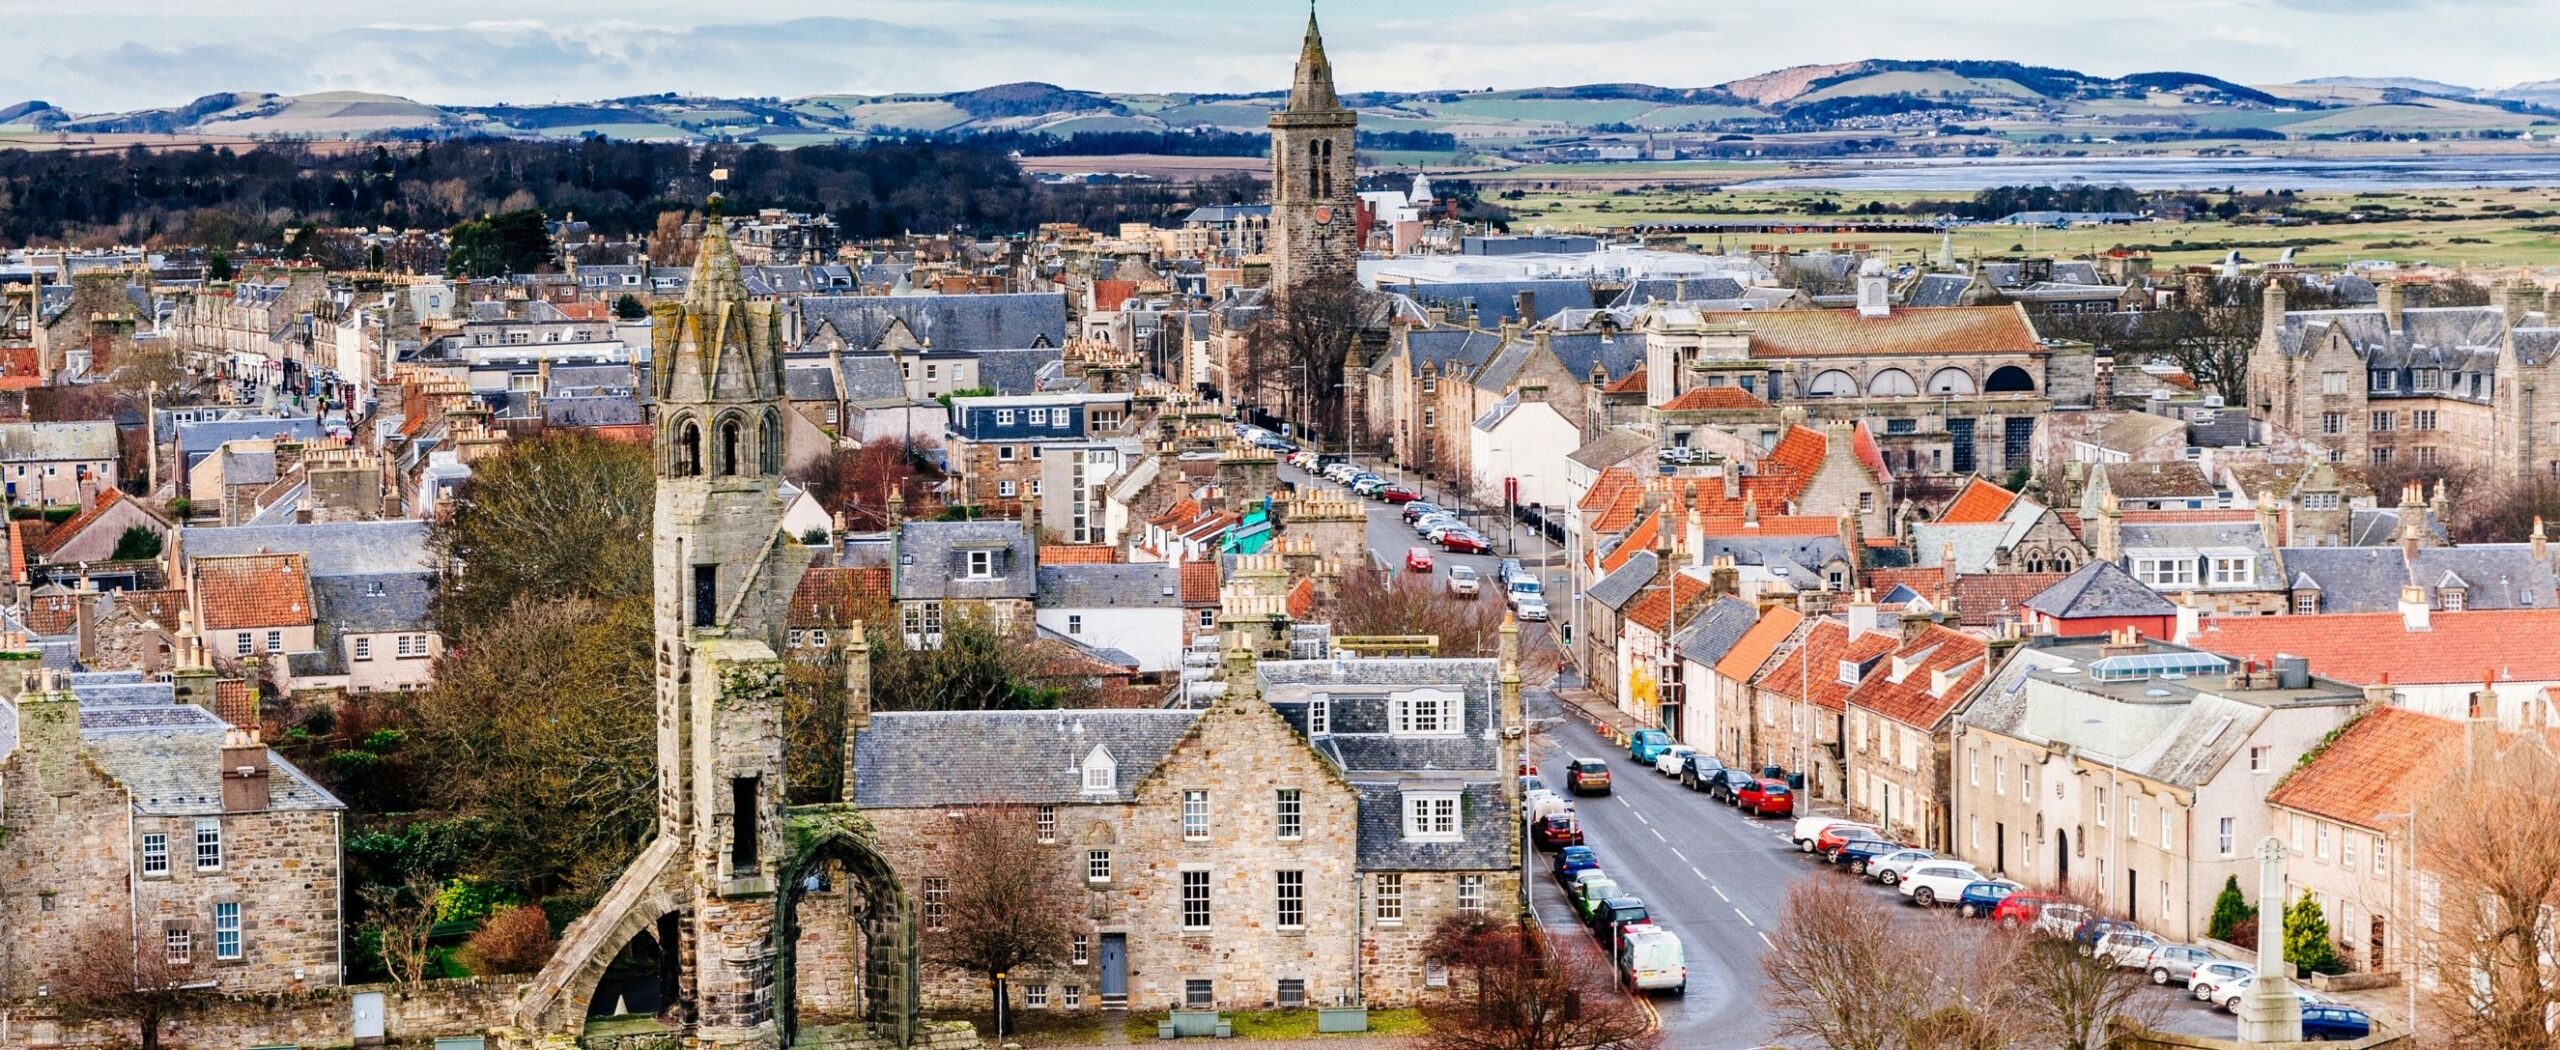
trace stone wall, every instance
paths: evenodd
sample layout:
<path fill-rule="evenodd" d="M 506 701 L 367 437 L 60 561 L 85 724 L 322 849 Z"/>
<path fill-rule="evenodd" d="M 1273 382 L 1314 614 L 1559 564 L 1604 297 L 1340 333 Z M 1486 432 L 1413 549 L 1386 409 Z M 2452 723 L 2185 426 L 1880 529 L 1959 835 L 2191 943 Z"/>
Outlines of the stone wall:
<path fill-rule="evenodd" d="M 225 996 L 204 1002 L 173 1017 L 163 1028 L 163 1045 L 211 1050 L 268 1045 L 345 1046 L 353 1042 L 354 1003 L 358 994 L 375 993 L 382 995 L 386 1042 L 396 1045 L 426 1045 L 436 1037 L 485 1034 L 504 1025 L 523 982 L 513 979 L 469 979 L 427 982 L 409 989 L 387 984 L 325 988 L 286 994 Z M 0 1050 L 130 1046 L 137 1034 L 129 1023 L 118 1021 L 63 1022 L 48 1004 L 21 998 L 0 1009 Z"/>
<path fill-rule="evenodd" d="M 1463 877 L 1481 877 L 1485 883 L 1482 900 L 1485 913 L 1499 918 L 1516 912 L 1521 898 L 1520 875 L 1515 869 L 1484 872 L 1403 872 L 1404 920 L 1390 926 L 1375 922 L 1373 897 L 1377 874 L 1365 875 L 1363 901 L 1372 908 L 1372 921 L 1364 924 L 1362 947 L 1362 980 L 1366 1004 L 1374 1008 L 1397 1008 L 1411 1006 L 1428 994 L 1425 954 L 1433 931 L 1442 920 L 1458 914 L 1458 885 Z"/>
<path fill-rule="evenodd" d="M 291 811 L 233 814 L 222 817 L 222 864 L 218 870 L 198 871 L 192 861 L 196 817 L 133 817 L 133 834 L 165 833 L 171 846 L 170 874 L 140 879 L 133 892 L 137 933 L 148 944 L 154 932 L 180 927 L 192 930 L 194 954 L 204 973 L 226 992 L 287 992 L 329 985 L 338 979 L 340 928 L 339 813 Z M 242 908 L 241 959 L 216 959 L 213 909 L 216 902 L 235 902 Z"/>

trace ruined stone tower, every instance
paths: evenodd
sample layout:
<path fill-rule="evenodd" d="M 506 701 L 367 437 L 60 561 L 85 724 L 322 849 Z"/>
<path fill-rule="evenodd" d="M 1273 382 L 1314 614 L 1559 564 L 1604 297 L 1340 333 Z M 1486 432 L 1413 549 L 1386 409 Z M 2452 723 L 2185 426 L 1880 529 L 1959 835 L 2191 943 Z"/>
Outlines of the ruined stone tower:
<path fill-rule="evenodd" d="M 1269 116 L 1273 171 L 1270 240 L 1273 290 L 1284 297 L 1291 288 L 1325 279 L 1351 280 L 1358 254 L 1355 145 L 1356 113 L 1340 103 L 1312 8 L 1287 105 Z"/>

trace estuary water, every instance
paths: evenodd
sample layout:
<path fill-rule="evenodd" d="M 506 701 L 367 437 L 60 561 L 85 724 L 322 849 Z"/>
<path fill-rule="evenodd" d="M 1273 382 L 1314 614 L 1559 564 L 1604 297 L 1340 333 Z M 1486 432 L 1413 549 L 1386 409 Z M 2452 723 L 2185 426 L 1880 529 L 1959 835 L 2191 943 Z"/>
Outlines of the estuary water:
<path fill-rule="evenodd" d="M 1751 187 L 1968 192 L 2005 185 L 2064 185 L 2081 182 L 2149 190 L 2237 188 L 2246 191 L 2281 189 L 2342 192 L 2431 188 L 2560 186 L 2560 150 L 2549 154 L 2471 154 L 2338 158 L 2238 157 L 1953 158 L 1807 162 L 1789 174 L 1750 181 Z"/>

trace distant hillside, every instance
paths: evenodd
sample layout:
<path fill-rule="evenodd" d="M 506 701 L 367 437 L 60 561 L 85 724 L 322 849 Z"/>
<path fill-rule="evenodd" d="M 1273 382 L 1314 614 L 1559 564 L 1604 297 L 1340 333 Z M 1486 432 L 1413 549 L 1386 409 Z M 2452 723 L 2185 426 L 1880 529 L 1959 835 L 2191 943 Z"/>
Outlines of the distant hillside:
<path fill-rule="evenodd" d="M 2110 77 L 2008 61 L 1869 60 L 1793 67 L 1703 88 L 1608 82 L 1488 91 L 1367 92 L 1344 97 L 1361 114 L 1363 132 L 1424 135 L 1468 149 L 1497 151 L 1568 139 L 1665 132 L 1748 134 L 1830 129 L 1932 129 L 1952 119 L 2011 135 L 2285 138 L 2315 135 L 2514 134 L 2560 117 L 2560 80 L 2486 92 L 2416 78 L 2336 77 L 2255 88 L 2193 71 L 2156 71 Z M 0 109 L 0 134 L 186 134 L 354 140 L 468 136 L 756 143 L 785 147 L 892 136 L 1029 135 L 1061 139 L 1091 133 L 1130 143 L 1148 136 L 1260 132 L 1286 92 L 1109 94 L 1028 81 L 957 92 L 729 99 L 663 94 L 541 105 L 448 106 L 361 92 L 210 94 L 178 107 L 80 115 L 35 100 Z"/>

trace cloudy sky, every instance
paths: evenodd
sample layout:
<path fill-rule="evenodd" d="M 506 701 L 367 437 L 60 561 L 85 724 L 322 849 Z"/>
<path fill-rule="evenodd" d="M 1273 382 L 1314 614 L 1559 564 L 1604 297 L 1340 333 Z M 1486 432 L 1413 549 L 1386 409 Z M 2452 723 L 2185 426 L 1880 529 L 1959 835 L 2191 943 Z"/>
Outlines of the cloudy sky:
<path fill-rule="evenodd" d="M 1290 0 L 612 0 L 453 0 L 392 5 L 349 0 L 0 0 L 0 19 L 16 45 L 0 71 L 0 104 L 38 97 L 81 113 L 169 105 L 217 91 L 367 90 L 453 104 L 570 101 L 662 92 L 755 96 L 957 90 L 1026 79 L 1106 91 L 1251 91 L 1283 86 L 1305 9 Z M 2417 76 L 2481 87 L 2560 77 L 2560 2 L 2541 0 L 2160 0 L 2131 4 L 2084 0 L 1489 0 L 1332 0 L 1323 17 L 1345 90 L 1536 86 L 1609 81 L 1704 86 L 1788 65 L 1872 58 L 2000 58 L 2107 74 L 2177 68 L 2260 84 L 2326 75 Z"/>

